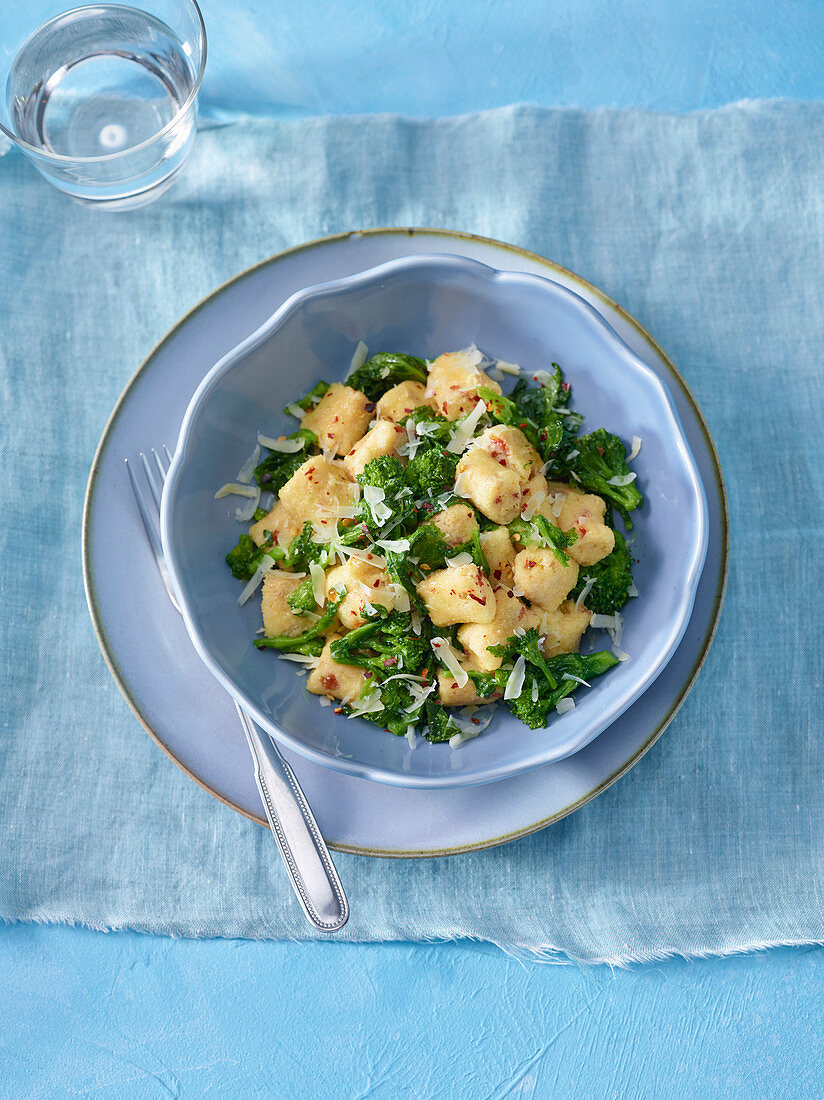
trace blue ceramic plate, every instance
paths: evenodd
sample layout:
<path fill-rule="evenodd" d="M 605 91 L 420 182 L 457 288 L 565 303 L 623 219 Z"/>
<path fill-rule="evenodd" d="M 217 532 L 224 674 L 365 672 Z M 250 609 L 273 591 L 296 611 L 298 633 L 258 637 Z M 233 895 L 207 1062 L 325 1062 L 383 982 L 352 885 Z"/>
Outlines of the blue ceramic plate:
<path fill-rule="evenodd" d="M 504 778 L 570 756 L 592 741 L 648 688 L 669 661 L 688 623 L 708 544 L 707 498 L 675 408 L 664 384 L 586 301 L 559 283 L 528 273 L 504 272 L 459 256 L 412 255 L 332 282 L 299 291 L 207 373 L 187 409 L 163 501 L 162 532 L 165 552 L 189 634 L 199 655 L 216 678 L 273 736 L 307 758 L 351 774 L 398 785 L 427 788 L 465 786 Z M 363 339 L 373 351 L 399 349 L 428 357 L 472 343 L 531 372 L 556 360 L 573 386 L 574 406 L 585 415 L 585 431 L 602 425 L 626 438 L 641 436 L 644 445 L 634 465 L 646 501 L 636 520 L 637 585 L 644 598 L 631 601 L 625 610 L 624 646 L 631 658 L 579 695 L 576 710 L 553 718 L 545 731 L 530 731 L 501 707 L 486 732 L 457 751 L 420 741 L 415 750 L 368 723 L 335 715 L 307 693 L 293 666 L 256 651 L 251 643 L 260 624 L 257 601 L 237 606 L 238 587 L 222 560 L 240 530 L 225 502 L 212 499 L 216 488 L 234 475 L 248 455 L 258 430 L 276 435 L 294 425 L 280 410 L 320 379 L 342 379 L 357 341 Z"/>

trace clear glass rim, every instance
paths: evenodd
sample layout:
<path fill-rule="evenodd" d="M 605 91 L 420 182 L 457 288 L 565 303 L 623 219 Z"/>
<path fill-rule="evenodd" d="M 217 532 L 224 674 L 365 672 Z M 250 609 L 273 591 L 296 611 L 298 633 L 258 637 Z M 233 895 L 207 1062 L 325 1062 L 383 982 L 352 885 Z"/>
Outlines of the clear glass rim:
<path fill-rule="evenodd" d="M 110 153 L 87 157 L 74 157 L 52 152 L 30 144 L 13 132 L 0 121 L 0 131 L 15 145 L 35 158 L 62 164 L 78 164 L 107 163 L 121 159 L 149 146 L 175 127 L 183 115 L 190 110 L 198 94 L 205 69 L 207 54 L 207 40 L 205 24 L 197 0 L 183 0 L 193 9 L 199 27 L 202 40 L 201 57 L 193 86 L 187 98 L 172 118 L 157 132 L 135 145 Z M 89 4 L 67 9 L 61 15 L 68 14 L 95 5 Z"/>

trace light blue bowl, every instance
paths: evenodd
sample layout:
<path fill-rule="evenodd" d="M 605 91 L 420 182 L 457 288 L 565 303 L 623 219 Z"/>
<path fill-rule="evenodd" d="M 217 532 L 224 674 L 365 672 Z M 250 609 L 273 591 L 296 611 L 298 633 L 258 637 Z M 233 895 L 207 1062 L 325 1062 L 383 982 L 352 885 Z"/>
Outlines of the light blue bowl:
<path fill-rule="evenodd" d="M 272 736 L 308 758 L 344 772 L 402 786 L 434 788 L 477 784 L 505 777 L 570 756 L 594 739 L 647 689 L 672 657 L 689 619 L 707 547 L 708 517 L 704 488 L 666 387 L 588 303 L 569 290 L 536 275 L 502 272 L 460 256 L 422 255 L 406 257 L 293 295 L 261 327 L 215 365 L 197 389 L 186 413 L 162 502 L 162 540 L 173 583 L 193 645 L 211 672 Z M 281 411 L 320 380 L 341 380 L 359 339 L 373 351 L 400 350 L 429 358 L 474 343 L 486 353 L 534 370 L 558 361 L 573 387 L 573 405 L 586 416 L 584 432 L 602 426 L 626 439 L 641 436 L 643 446 L 633 465 L 646 501 L 635 517 L 636 597 L 624 609 L 623 647 L 631 657 L 578 695 L 575 710 L 552 718 L 546 730 L 530 731 L 501 707 L 484 734 L 456 749 L 419 740 L 416 748 L 365 721 L 337 716 L 308 693 L 294 665 L 252 645 L 261 623 L 258 598 L 238 607 L 239 587 L 223 560 L 243 528 L 227 514 L 227 500 L 213 500 L 216 487 L 233 478 L 254 445 L 256 430 L 272 435 L 294 430 L 295 422 Z"/>

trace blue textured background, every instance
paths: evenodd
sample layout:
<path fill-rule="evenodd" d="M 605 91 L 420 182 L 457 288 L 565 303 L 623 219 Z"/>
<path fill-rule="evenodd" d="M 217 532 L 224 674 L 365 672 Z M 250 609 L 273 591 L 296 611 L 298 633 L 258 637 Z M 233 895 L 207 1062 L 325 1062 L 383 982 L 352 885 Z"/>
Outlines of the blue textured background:
<path fill-rule="evenodd" d="M 520 964 L 494 950 L 467 945 L 413 946 L 180 941 L 15 925 L 0 931 L 0 1087 L 4 1096 L 197 1097 L 457 1096 L 810 1097 L 821 1095 L 824 1072 L 820 1031 L 824 954 L 819 950 L 778 951 L 750 958 L 657 964 L 627 972 Z M 819 4 L 630 2 L 499 3 L 415 2 L 388 10 L 379 0 L 358 4 L 209 0 L 203 5 L 212 47 L 203 107 L 213 117 L 240 112 L 278 115 L 393 110 L 414 114 L 442 114 L 524 100 L 546 104 L 631 105 L 684 110 L 750 97 L 824 98 L 824 6 Z"/>

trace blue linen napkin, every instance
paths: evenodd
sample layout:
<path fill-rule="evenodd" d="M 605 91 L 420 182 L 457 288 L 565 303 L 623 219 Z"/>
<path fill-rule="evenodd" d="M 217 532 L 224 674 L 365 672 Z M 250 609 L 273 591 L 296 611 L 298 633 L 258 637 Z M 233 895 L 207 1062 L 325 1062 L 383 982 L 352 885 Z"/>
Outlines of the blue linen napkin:
<path fill-rule="evenodd" d="M 73 205 L 43 185 L 15 151 L 0 159 L 0 383 L 4 408 L 0 484 L 3 614 L 0 635 L 3 734 L 0 761 L 0 917 L 196 936 L 305 937 L 310 931 L 282 882 L 272 883 L 270 837 L 187 781 L 145 736 L 108 675 L 85 609 L 79 559 L 81 506 L 90 461 L 110 409 L 137 364 L 168 328 L 206 292 L 247 265 L 306 238 L 371 225 L 435 225 L 500 238 L 542 253 L 593 281 L 640 318 L 674 359 L 698 398 L 718 445 L 731 499 L 732 559 L 726 609 L 711 655 L 692 694 L 664 737 L 625 778 L 583 809 L 549 829 L 508 846 L 442 861 L 384 861 L 337 856 L 354 914 L 342 936 L 358 940 L 474 937 L 582 959 L 615 961 L 735 951 L 772 944 L 824 941 L 824 757 L 821 744 L 823 460 L 824 106 L 771 101 L 685 115 L 513 108 L 450 120 L 414 121 L 389 116 L 292 122 L 244 122 L 200 134 L 188 174 L 161 203 L 128 215 L 103 216 Z"/>

